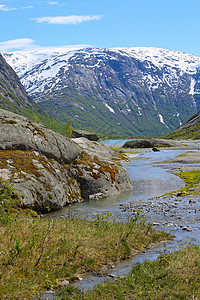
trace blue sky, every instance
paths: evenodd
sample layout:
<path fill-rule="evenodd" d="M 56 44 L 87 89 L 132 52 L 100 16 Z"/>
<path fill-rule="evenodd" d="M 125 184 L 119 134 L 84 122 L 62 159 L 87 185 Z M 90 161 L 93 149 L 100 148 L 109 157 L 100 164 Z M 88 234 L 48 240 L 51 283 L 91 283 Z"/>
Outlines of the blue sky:
<path fill-rule="evenodd" d="M 182 51 L 200 56 L 200 41 L 199 37 L 200 27 L 200 0 L 107 0 L 41 0 L 0 0 L 0 51 L 27 50 L 35 49 L 39 47 L 53 47 L 73 45 L 87 45 L 95 47 L 109 48 L 116 47 L 156 47 Z"/>

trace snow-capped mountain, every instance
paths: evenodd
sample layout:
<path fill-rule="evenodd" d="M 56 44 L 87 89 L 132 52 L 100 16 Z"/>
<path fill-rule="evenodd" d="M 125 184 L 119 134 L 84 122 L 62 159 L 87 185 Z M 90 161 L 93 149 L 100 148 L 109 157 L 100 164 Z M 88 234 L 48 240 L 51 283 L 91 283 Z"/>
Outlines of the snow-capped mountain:
<path fill-rule="evenodd" d="M 110 49 L 90 48 L 75 50 L 61 49 L 33 52 L 16 52 L 3 54 L 8 63 L 12 66 L 19 76 L 26 90 L 33 98 L 37 102 L 51 114 L 64 121 L 71 118 L 75 126 L 81 128 L 93 127 L 96 131 L 109 135 L 138 135 L 160 135 L 168 133 L 180 125 L 199 110 L 200 106 L 200 58 L 195 56 L 177 51 L 155 48 L 116 48 Z"/>

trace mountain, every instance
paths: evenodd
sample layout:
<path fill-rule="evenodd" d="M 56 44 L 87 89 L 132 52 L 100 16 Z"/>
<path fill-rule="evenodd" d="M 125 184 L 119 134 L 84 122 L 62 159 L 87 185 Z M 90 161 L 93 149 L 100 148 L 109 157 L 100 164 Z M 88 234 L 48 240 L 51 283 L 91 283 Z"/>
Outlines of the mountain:
<path fill-rule="evenodd" d="M 198 112 L 198 113 L 194 115 L 187 121 L 182 125 L 180 126 L 169 135 L 168 134 L 167 138 L 176 139 L 200 139 L 200 112 Z"/>
<path fill-rule="evenodd" d="M 56 49 L 46 52 L 44 51 L 3 53 L 4 57 L 17 73 L 28 94 L 48 112 L 56 118 L 65 121 L 69 119 L 73 119 L 73 126 L 80 129 L 86 129 L 91 126 L 95 131 L 108 136 L 157 136 L 167 134 L 185 122 L 191 116 L 199 111 L 200 107 L 200 58 L 195 56 L 177 51 L 155 48 L 116 48 L 110 49 L 88 48 L 76 50 Z"/>
<path fill-rule="evenodd" d="M 0 53 L 0 108 L 17 113 L 18 114 L 23 115 L 32 119 L 36 121 L 40 122 L 49 127 L 51 127 L 51 123 L 52 117 L 47 113 L 46 113 L 42 107 L 33 101 L 31 97 L 27 93 L 21 83 L 19 78 L 13 69 L 9 65 Z M 63 132 L 59 127 L 64 127 L 63 123 L 57 121 L 57 130 Z"/>
<path fill-rule="evenodd" d="M 4 106 L 4 108 L 15 110 L 26 109 L 32 108 L 37 110 L 39 108 L 38 107 L 28 94 L 27 94 L 18 77 L 11 67 L 6 62 L 0 53 L 0 107 Z"/>

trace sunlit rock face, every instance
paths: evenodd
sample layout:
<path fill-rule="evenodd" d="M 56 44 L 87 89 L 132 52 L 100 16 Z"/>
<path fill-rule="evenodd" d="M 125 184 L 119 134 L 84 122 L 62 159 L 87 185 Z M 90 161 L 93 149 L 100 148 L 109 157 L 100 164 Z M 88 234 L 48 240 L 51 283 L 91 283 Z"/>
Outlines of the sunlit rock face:
<path fill-rule="evenodd" d="M 114 156 L 102 145 L 95 144 L 96 149 L 100 148 L 101 156 L 98 156 L 98 151 L 94 152 L 90 151 L 90 148 L 94 150 L 93 142 L 87 141 L 87 143 L 79 145 L 66 137 L 26 118 L 10 112 L 0 109 L 0 176 L 7 180 L 11 180 L 21 197 L 22 206 L 30 208 L 42 212 L 59 209 L 68 204 L 80 201 L 92 195 L 100 193 L 105 196 L 119 193 L 132 188 L 132 184 L 128 176 L 126 171 L 120 164 L 113 161 Z"/>

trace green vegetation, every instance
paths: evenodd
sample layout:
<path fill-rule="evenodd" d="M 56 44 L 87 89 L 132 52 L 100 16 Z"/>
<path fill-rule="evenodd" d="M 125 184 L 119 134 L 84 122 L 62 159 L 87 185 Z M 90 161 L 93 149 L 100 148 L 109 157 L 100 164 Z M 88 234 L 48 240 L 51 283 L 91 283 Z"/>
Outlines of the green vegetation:
<path fill-rule="evenodd" d="M 139 299 L 148 300 L 179 299 L 200 299 L 200 247 L 191 246 L 182 249 L 169 255 L 160 255 L 156 261 L 139 264 L 133 268 L 128 277 L 121 278 L 116 281 L 108 282 L 98 286 L 92 292 L 83 294 L 81 292 L 74 289 L 66 288 L 61 290 L 62 294 L 62 299 L 86 299 L 91 300 L 96 299 L 100 300 L 113 299 Z"/>
<path fill-rule="evenodd" d="M 57 291 L 57 295 L 61 295 L 63 299 L 86 299 L 90 300 L 97 299 L 101 300 L 112 299 L 153 299 L 157 300 L 168 299 L 200 299 L 200 246 L 190 246 L 180 249 L 180 250 L 169 255 L 162 253 L 161 254 L 156 261 L 139 264 L 134 267 L 129 275 L 118 279 L 114 281 L 110 281 L 99 285 L 90 292 L 84 293 L 77 289 L 71 287 L 59 288 Z M 187 194 L 200 194 L 200 173 L 199 169 L 194 171 L 190 171 L 180 172 L 176 174 L 182 178 L 187 186 L 183 188 L 171 194 L 179 193 L 183 195 Z"/>
<path fill-rule="evenodd" d="M 82 276 L 88 272 L 101 272 L 107 268 L 120 261 L 130 257 L 144 249 L 169 238 L 168 234 L 153 229 L 150 224 L 145 226 L 145 221 L 138 212 L 135 217 L 131 217 L 127 223 L 118 222 L 114 220 L 110 221 L 110 213 L 103 215 L 98 215 L 94 220 L 90 221 L 78 219 L 70 215 L 67 219 L 33 218 L 28 214 L 19 214 L 17 210 L 12 211 L 4 208 L 4 203 L 15 199 L 14 204 L 18 203 L 18 208 L 22 211 L 20 204 L 20 198 L 15 192 L 12 186 L 7 182 L 5 183 L 1 178 L 1 184 L 0 188 L 1 194 L 0 231 L 0 293 L 2 298 L 9 299 L 30 299 L 42 290 L 58 287 L 63 280 L 67 280 L 72 281 L 78 277 Z"/>
<path fill-rule="evenodd" d="M 148 104 L 148 115 L 146 114 L 142 117 L 138 115 L 138 108 L 131 100 L 130 107 L 133 112 L 128 115 L 123 114 L 120 112 L 127 109 L 125 104 L 118 98 L 116 100 L 118 104 L 112 102 L 112 106 L 116 114 L 111 114 L 102 102 L 102 100 L 99 96 L 93 97 L 88 97 L 80 95 L 76 89 L 71 86 L 67 94 L 56 96 L 52 99 L 48 99 L 40 103 L 43 109 L 60 121 L 71 120 L 73 121 L 73 127 L 77 129 L 87 130 L 91 128 L 102 137 L 106 136 L 109 138 L 127 137 L 125 138 L 152 136 L 158 136 L 169 133 L 171 128 L 171 130 L 177 126 L 167 128 L 160 123 L 159 117 L 152 104 Z M 140 107 L 146 111 L 146 105 L 141 103 Z"/>
<path fill-rule="evenodd" d="M 19 215 L 22 216 L 29 216 L 38 217 L 37 213 L 29 209 L 23 209 L 23 205 L 21 203 L 20 197 L 16 192 L 13 186 L 8 180 L 4 181 L 2 177 L 0 177 L 0 223 L 4 224 L 5 223 L 13 218 L 13 216 L 15 217 Z"/>
<path fill-rule="evenodd" d="M 65 133 L 64 133 L 66 137 L 71 137 L 71 136 L 73 129 L 72 124 L 72 120 L 70 120 L 72 119 L 68 120 L 66 125 L 65 126 Z"/>
<path fill-rule="evenodd" d="M 188 195 L 189 194 L 194 195 L 192 194 L 199 195 L 200 193 L 200 171 L 198 170 L 195 170 L 191 171 L 187 171 L 176 173 L 180 178 L 184 180 L 185 184 L 186 184 L 185 187 L 177 191 L 177 192 L 181 192 L 186 191 Z"/>
<path fill-rule="evenodd" d="M 184 128 L 175 132 L 172 133 L 167 136 L 166 138 L 175 139 L 199 139 L 200 137 L 200 122 L 195 123 L 197 124 L 191 126 L 191 127 Z"/>
<path fill-rule="evenodd" d="M 182 188 L 172 192 L 164 194 L 164 195 L 161 196 L 171 195 L 175 195 L 180 194 L 180 196 L 193 195 L 199 195 L 200 193 L 200 171 L 198 170 L 194 170 L 190 171 L 184 171 L 176 173 L 174 174 L 180 177 L 185 183 L 185 186 Z M 182 154 L 183 157 L 186 154 Z"/>

